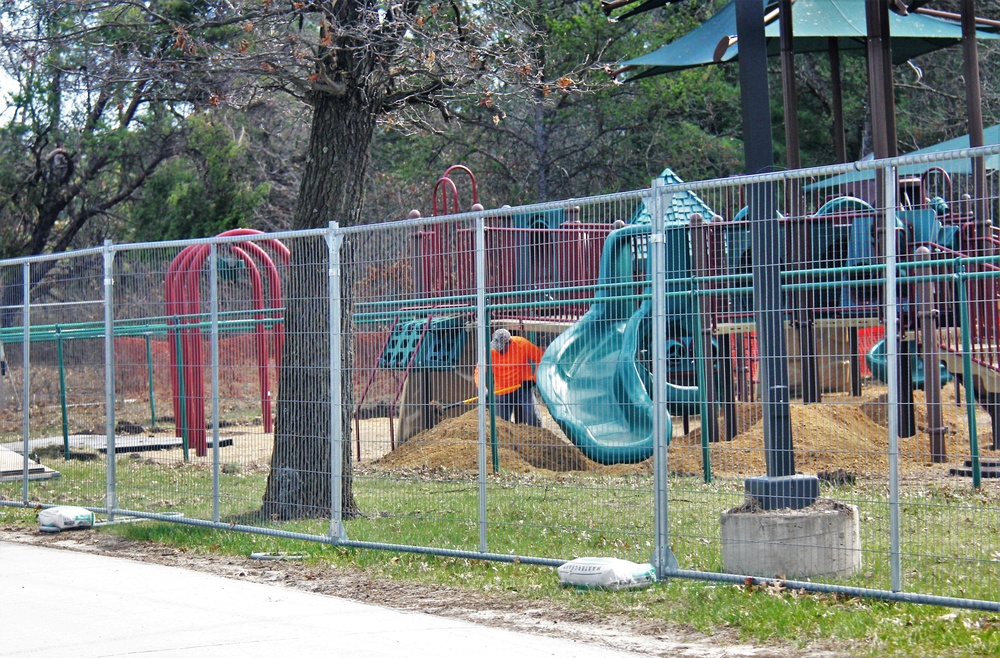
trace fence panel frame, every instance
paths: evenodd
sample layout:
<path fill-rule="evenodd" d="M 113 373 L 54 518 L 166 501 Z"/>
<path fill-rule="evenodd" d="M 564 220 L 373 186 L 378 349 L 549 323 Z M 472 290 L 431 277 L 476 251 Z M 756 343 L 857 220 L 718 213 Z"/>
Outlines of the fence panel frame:
<path fill-rule="evenodd" d="M 107 460 L 103 509 L 112 522 L 118 516 L 158 519 L 199 526 L 237 530 L 360 548 L 380 548 L 446 556 L 470 557 L 551 566 L 563 563 L 561 557 L 533 557 L 490 553 L 486 417 L 489 393 L 486 376 L 477 382 L 477 510 L 478 550 L 454 550 L 433 546 L 400 545 L 349 540 L 344 526 L 342 493 L 344 436 L 343 431 L 343 303 L 341 250 L 345 235 L 363 228 L 342 229 L 335 221 L 324 229 L 276 234 L 289 237 L 320 236 L 326 241 L 328 261 L 326 300 L 330 324 L 329 330 L 331 491 L 329 531 L 322 535 L 222 523 L 220 513 L 220 421 L 219 364 L 220 333 L 218 245 L 243 241 L 246 237 L 138 245 L 116 245 L 108 239 L 101 248 L 59 255 L 60 259 L 83 253 L 102 253 L 104 337 L 104 393 Z M 144 248 L 207 243 L 210 247 L 209 261 L 212 434 L 212 519 L 182 518 L 145 511 L 120 509 L 116 463 L 115 302 L 115 257 L 121 252 Z M 906 158 L 745 177 L 736 180 L 667 185 L 661 177 L 641 193 L 652 209 L 648 259 L 652 291 L 652 353 L 654 450 L 653 455 L 653 564 L 660 579 L 675 577 L 744 584 L 747 576 L 681 569 L 670 547 L 669 511 L 670 479 L 667 428 L 670 424 L 666 388 L 667 358 L 664 347 L 667 332 L 666 249 L 664 215 L 676 192 L 774 183 L 808 175 L 873 170 L 885 189 L 884 207 L 875 209 L 882 221 L 884 263 L 881 268 L 884 299 L 887 370 L 888 505 L 888 553 L 891 583 L 889 590 L 787 580 L 788 588 L 862 596 L 878 599 L 1000 611 L 999 601 L 967 599 L 910 591 L 903 576 L 905 555 L 901 525 L 905 511 L 901 501 L 898 391 L 902 374 L 897 362 L 900 352 L 896 339 L 902 305 L 896 290 L 901 278 L 911 276 L 905 266 L 909 254 L 897 254 L 897 191 L 900 164 L 937 162 L 939 157 Z M 444 218 L 412 220 L 412 226 L 465 219 L 475 221 L 475 311 L 476 365 L 485 370 L 489 360 L 489 314 L 486 253 L 486 219 L 504 211 L 478 211 Z M 23 474 L 20 506 L 32 505 L 28 479 L 31 423 L 31 267 L 36 261 L 53 259 L 49 256 L 11 260 L 3 264 L 21 264 L 23 276 L 23 404 L 22 420 Z M 998 147 L 962 151 L 959 157 L 1000 152 Z M 537 205 L 546 209 L 567 207 L 578 200 Z M 955 259 L 957 282 L 964 283 L 963 263 Z M 709 294 L 699 280 L 693 277 L 695 295 Z M 968 331 L 964 331 L 966 368 L 969 372 Z M 392 224 L 405 230 L 406 221 Z M 974 399 L 966 386 L 967 403 Z"/>

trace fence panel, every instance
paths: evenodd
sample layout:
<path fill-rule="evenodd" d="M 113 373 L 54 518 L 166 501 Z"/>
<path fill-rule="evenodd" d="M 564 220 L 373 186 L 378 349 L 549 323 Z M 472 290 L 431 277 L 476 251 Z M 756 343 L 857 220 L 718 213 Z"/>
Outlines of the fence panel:
<path fill-rule="evenodd" d="M 0 416 L 3 420 L 0 456 L 3 460 L 0 495 L 5 500 L 65 502 L 101 508 L 105 507 L 106 473 L 103 458 L 107 445 L 106 435 L 103 264 L 101 254 L 90 252 L 4 266 L 0 274 L 4 283 L 1 338 L 5 359 L 0 365 Z M 24 479 L 25 464 L 28 472 L 27 483 Z"/>
<path fill-rule="evenodd" d="M 666 204 L 684 193 L 695 193 L 719 215 L 703 229 L 693 221 L 686 226 L 695 274 L 683 294 L 699 297 L 698 317 L 678 332 L 691 336 L 704 331 L 703 349 L 694 356 L 702 421 L 674 432 L 669 452 L 671 545 L 682 575 L 737 580 L 742 575 L 808 580 L 807 587 L 928 601 L 977 599 L 995 607 L 996 594 L 982 584 L 997 568 L 994 498 L 989 456 L 991 432 L 976 431 L 989 423 L 996 366 L 996 300 L 993 231 L 974 211 L 979 206 L 997 212 L 995 178 L 975 198 L 968 176 L 943 174 L 954 167 L 944 161 L 924 165 L 931 173 L 918 177 L 879 168 L 870 182 L 829 187 L 825 181 L 785 174 L 768 179 L 778 212 L 781 307 L 787 375 L 768 373 L 766 358 L 747 348 L 747 334 L 756 333 L 760 302 L 751 250 L 754 235 L 746 207 L 752 181 L 665 187 Z M 794 471 L 819 478 L 819 493 L 830 514 L 845 505 L 857 508 L 857 537 L 828 544 L 817 537 L 786 535 L 778 552 L 826 556 L 830 565 L 805 572 L 800 559 L 769 562 L 760 556 L 774 548 L 775 536 L 727 537 L 727 517 L 763 512 L 746 495 L 749 480 L 773 472 L 782 455 L 765 449 L 787 421 L 794 450 Z M 769 378 L 789 387 L 788 420 L 781 418 L 781 395 Z M 779 403 L 777 415 L 760 400 L 767 389 Z M 973 372 L 971 388 L 964 390 L 962 372 Z M 951 382 L 955 392 L 944 402 L 942 387 Z M 884 179 L 885 197 L 873 181 Z M 679 340 L 668 331 L 660 340 Z"/>
<path fill-rule="evenodd" d="M 996 532 L 998 491 L 993 470 L 1000 447 L 997 431 L 999 417 L 996 394 L 1000 360 L 997 355 L 998 317 L 998 254 L 996 238 L 990 219 L 996 217 L 1000 197 L 995 170 L 987 177 L 985 189 L 976 189 L 967 158 L 937 161 L 920 177 L 900 173 L 900 190 L 917 189 L 924 202 L 899 212 L 898 231 L 904 246 L 901 294 L 908 300 L 902 314 L 900 352 L 908 357 L 913 384 L 915 423 L 910 435 L 900 430 L 900 464 L 921 463 L 917 472 L 900 471 L 901 578 L 905 590 L 953 597 L 997 600 L 996 591 L 985 584 L 996 578 L 1000 562 L 1000 536 Z"/>
<path fill-rule="evenodd" d="M 503 273 L 502 277 L 487 276 L 486 295 L 490 334 L 505 329 L 511 337 L 509 346 L 491 345 L 494 397 L 489 408 L 487 431 L 491 453 L 487 509 L 490 549 L 504 554 L 553 555 L 614 555 L 646 563 L 653 551 L 652 415 L 652 405 L 642 377 L 648 377 L 648 346 L 636 343 L 642 322 L 648 324 L 650 303 L 647 269 L 648 222 L 623 230 L 646 210 L 640 193 L 634 193 L 515 210 L 486 219 L 485 271 Z M 608 238 L 617 229 L 618 240 Z"/>
<path fill-rule="evenodd" d="M 479 550 L 479 439 L 476 415 L 474 373 L 477 343 L 475 253 L 475 222 L 471 217 L 438 218 L 346 230 L 341 255 L 345 312 L 352 317 L 344 342 L 355 345 L 350 365 L 351 397 L 344 411 L 352 419 L 353 493 L 360 518 L 346 522 L 346 534 L 351 541 L 468 551 Z"/>
<path fill-rule="evenodd" d="M 116 515 L 146 516 L 348 545 L 554 564 L 575 555 L 609 555 L 654 563 L 662 576 L 742 582 L 745 577 L 786 579 L 799 588 L 1000 610 L 994 583 L 1000 561 L 997 478 L 1000 474 L 1000 302 L 996 172 L 977 190 L 961 159 L 937 157 L 685 184 L 668 171 L 648 191 L 355 227 L 265 235 L 241 229 L 208 241 L 123 245 L 0 263 L 0 467 L 0 505 L 75 503 Z"/>

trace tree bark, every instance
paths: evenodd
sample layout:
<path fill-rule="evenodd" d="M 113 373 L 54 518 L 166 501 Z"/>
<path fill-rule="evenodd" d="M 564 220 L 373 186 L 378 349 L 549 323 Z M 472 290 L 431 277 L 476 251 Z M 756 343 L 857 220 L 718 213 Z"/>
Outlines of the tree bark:
<path fill-rule="evenodd" d="M 262 508 L 263 515 L 273 520 L 328 517 L 331 511 L 331 427 L 329 353 L 328 257 L 326 241 L 316 239 L 293 242 L 285 315 L 286 340 L 279 385 L 274 450 Z M 369 160 L 369 148 L 379 107 L 371 96 L 360 92 L 341 96 L 316 94 L 308 156 L 302 181 L 294 225 L 298 229 L 321 227 L 334 220 L 345 226 L 357 223 L 364 200 L 364 179 Z M 351 290 L 354 282 L 350 240 L 345 240 L 341 253 L 342 271 L 342 404 L 343 477 L 342 482 L 343 518 L 351 518 L 359 514 L 353 495 L 350 411 L 353 407 L 352 367 L 353 357 Z"/>

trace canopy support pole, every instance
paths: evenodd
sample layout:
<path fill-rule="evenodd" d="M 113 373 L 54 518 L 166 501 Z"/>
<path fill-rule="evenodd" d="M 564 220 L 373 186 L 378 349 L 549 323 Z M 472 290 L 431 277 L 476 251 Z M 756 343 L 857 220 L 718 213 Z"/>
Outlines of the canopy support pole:
<path fill-rule="evenodd" d="M 781 243 L 775 203 L 773 184 L 765 182 L 749 184 L 747 192 L 751 232 L 752 274 L 764 411 L 764 441 L 767 476 L 746 479 L 745 490 L 763 509 L 800 508 L 810 505 L 818 495 L 818 478 L 795 475 L 788 393 L 787 352 L 782 318 L 779 249 Z M 767 57 L 764 30 L 763 4 L 758 0 L 736 0 L 737 33 L 740 46 L 740 84 L 746 171 L 750 174 L 766 172 L 773 168 L 772 138 L 767 76 Z"/>

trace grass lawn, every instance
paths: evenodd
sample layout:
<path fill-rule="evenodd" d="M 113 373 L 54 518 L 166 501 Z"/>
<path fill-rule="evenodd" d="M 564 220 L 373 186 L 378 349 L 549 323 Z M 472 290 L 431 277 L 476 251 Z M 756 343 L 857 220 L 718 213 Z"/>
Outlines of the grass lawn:
<path fill-rule="evenodd" d="M 553 568 L 416 554 L 354 549 L 169 523 L 141 522 L 97 529 L 139 541 L 149 541 L 219 556 L 242 556 L 261 551 L 304 552 L 313 565 L 361 570 L 375 578 L 455 586 L 474 591 L 511 591 L 531 602 L 550 600 L 593 613 L 662 620 L 712 634 L 724 629 L 760 646 L 786 641 L 803 648 L 817 642 L 860 656 L 890 655 L 961 656 L 1000 655 L 1000 614 L 803 593 L 778 587 L 749 587 L 674 579 L 642 591 L 581 593 L 559 587 Z M 652 550 L 652 477 L 507 475 L 489 479 L 487 511 L 490 553 L 566 558 L 582 555 L 608 555 L 646 562 Z M 992 546 L 999 500 L 996 490 L 926 486 L 905 492 L 900 506 L 905 591 L 996 600 L 1000 574 Z M 364 468 L 355 475 L 355 495 L 364 517 L 346 522 L 347 535 L 354 540 L 477 551 L 478 547 L 478 482 L 449 474 L 393 474 Z M 721 571 L 718 512 L 741 503 L 741 482 L 721 480 L 708 484 L 694 478 L 670 479 L 670 533 L 673 550 L 683 568 Z M 203 467 L 124 458 L 117 462 L 119 508 L 155 512 L 181 512 L 189 518 L 212 518 L 212 473 Z M 889 507 L 883 485 L 860 482 L 851 486 L 824 488 L 823 494 L 860 507 L 864 568 L 841 585 L 884 588 L 889 587 Z M 31 501 L 102 506 L 105 492 L 104 462 L 59 462 L 62 478 L 30 483 Z M 220 474 L 220 520 L 246 524 L 260 502 L 267 473 L 230 467 Z M 34 510 L 0 506 L 0 524 L 9 529 L 34 527 Z M 329 527 L 326 521 L 255 522 L 260 525 L 323 536 Z M 21 500 L 21 483 L 0 483 L 0 499 Z"/>

